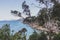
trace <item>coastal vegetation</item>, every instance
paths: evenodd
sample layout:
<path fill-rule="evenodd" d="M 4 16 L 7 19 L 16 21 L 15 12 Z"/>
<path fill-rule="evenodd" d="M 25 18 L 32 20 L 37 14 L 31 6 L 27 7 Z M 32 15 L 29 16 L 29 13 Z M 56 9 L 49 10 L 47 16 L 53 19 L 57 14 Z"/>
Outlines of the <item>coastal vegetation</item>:
<path fill-rule="evenodd" d="M 23 24 L 27 24 L 28 25 L 33 29 L 34 29 L 34 31 L 29 37 L 28 39 L 27 37 L 27 33 L 25 32 L 29 31 L 25 28 L 23 28 L 14 34 L 13 33 L 14 32 L 12 29 L 12 34 L 11 35 L 10 25 L 8 24 L 3 25 L 1 29 L 0 27 L 0 40 L 60 40 L 60 4 L 59 0 L 51 0 L 50 4 L 51 2 L 53 5 L 52 6 L 50 5 L 51 6 L 49 9 L 49 4 L 48 6 L 49 1 L 40 0 L 36 0 L 37 3 L 38 1 L 39 5 L 41 3 L 45 5 L 47 7 L 42 8 L 42 9 L 39 7 L 35 5 L 35 7 L 38 7 L 40 9 L 36 18 L 36 16 L 31 16 L 31 11 L 29 5 L 26 4 L 26 2 L 25 0 L 22 4 L 23 13 L 27 15 L 29 17 L 24 18 L 21 14 L 22 14 L 20 11 L 14 10 L 15 11 L 11 10 L 11 14 L 15 15 L 16 16 L 21 17 L 23 19 L 22 22 Z"/>

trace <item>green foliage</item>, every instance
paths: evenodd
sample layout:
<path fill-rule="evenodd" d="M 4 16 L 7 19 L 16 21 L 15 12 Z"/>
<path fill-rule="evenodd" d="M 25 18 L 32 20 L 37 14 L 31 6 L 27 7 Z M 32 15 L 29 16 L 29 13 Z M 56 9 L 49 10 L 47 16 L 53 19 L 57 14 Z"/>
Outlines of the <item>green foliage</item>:
<path fill-rule="evenodd" d="M 21 33 L 18 32 L 14 34 L 13 39 L 14 40 L 22 39 L 21 38 Z"/>
<path fill-rule="evenodd" d="M 27 13 L 25 14 L 31 16 L 30 12 L 29 5 L 26 4 L 26 2 L 25 0 L 22 4 L 23 13 Z"/>
<path fill-rule="evenodd" d="M 36 18 L 37 17 L 34 16 L 30 17 L 26 17 L 23 22 L 26 23 L 24 22 L 29 23 L 35 22 Z"/>
<path fill-rule="evenodd" d="M 33 32 L 33 33 L 34 34 L 30 35 L 29 40 L 47 40 L 46 34 L 43 33 L 45 32 L 43 32 L 39 34 L 37 32 Z"/>
<path fill-rule="evenodd" d="M 29 40 L 37 40 L 37 34 L 35 30 L 31 36 L 30 34 Z"/>
<path fill-rule="evenodd" d="M 11 14 L 13 14 L 13 15 L 21 17 L 21 12 L 20 12 L 16 10 L 12 11 L 14 10 L 11 10 Z"/>
<path fill-rule="evenodd" d="M 10 40 L 10 26 L 8 24 L 4 24 L 6 25 L 3 25 L 0 31 L 0 39 L 3 40 Z"/>
<path fill-rule="evenodd" d="M 56 34 L 53 39 L 54 40 L 60 40 L 60 33 L 58 34 Z"/>
<path fill-rule="evenodd" d="M 56 3 L 58 4 L 54 5 L 53 11 L 53 15 L 51 16 L 56 17 L 60 18 L 60 4 Z"/>
<path fill-rule="evenodd" d="M 43 26 L 46 21 L 48 21 L 47 10 L 46 8 L 42 8 L 44 9 L 40 10 L 39 14 L 41 15 L 38 15 L 37 20 L 38 18 L 37 22 L 38 21 L 40 26 Z"/>
<path fill-rule="evenodd" d="M 13 40 L 26 40 L 26 36 L 25 32 L 28 31 L 24 28 L 22 28 L 22 29 L 13 35 Z"/>
<path fill-rule="evenodd" d="M 43 26 L 44 22 L 44 20 L 41 14 L 40 16 L 36 17 L 39 19 L 37 20 L 40 26 Z"/>
<path fill-rule="evenodd" d="M 47 40 L 47 36 L 43 31 L 38 38 L 38 40 Z"/>

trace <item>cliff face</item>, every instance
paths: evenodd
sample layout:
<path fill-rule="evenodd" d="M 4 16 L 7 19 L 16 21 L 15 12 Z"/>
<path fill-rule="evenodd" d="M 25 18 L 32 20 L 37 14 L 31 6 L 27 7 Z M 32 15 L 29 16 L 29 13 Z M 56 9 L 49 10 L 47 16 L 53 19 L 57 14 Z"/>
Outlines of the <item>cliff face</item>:
<path fill-rule="evenodd" d="M 57 23 L 59 22 L 53 20 L 49 20 L 51 21 L 47 21 L 43 26 L 38 25 L 38 22 L 27 23 L 31 28 L 43 31 L 49 31 L 47 32 L 51 31 L 55 33 L 59 33 L 59 31 L 60 31 Z"/>

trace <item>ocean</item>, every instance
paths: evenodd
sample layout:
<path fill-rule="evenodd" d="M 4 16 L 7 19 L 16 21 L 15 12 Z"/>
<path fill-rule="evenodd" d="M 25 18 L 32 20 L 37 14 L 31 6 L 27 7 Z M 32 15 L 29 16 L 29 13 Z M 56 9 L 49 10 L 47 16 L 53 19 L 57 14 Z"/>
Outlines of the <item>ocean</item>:
<path fill-rule="evenodd" d="M 14 30 L 14 34 L 23 28 L 26 28 L 27 29 L 27 33 L 26 31 L 27 34 L 27 36 L 28 38 L 30 34 L 31 35 L 33 33 L 33 29 L 29 26 L 30 25 L 24 24 L 18 20 L 13 20 L 11 21 L 0 21 L 0 28 L 5 24 L 10 24 L 10 27 L 11 31 Z"/>

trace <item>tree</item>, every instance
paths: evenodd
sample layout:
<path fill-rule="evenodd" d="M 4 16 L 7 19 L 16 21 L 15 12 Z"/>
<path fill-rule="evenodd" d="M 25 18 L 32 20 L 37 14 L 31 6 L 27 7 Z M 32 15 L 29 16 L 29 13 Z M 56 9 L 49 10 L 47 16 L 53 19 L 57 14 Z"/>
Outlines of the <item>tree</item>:
<path fill-rule="evenodd" d="M 29 36 L 29 40 L 47 40 L 46 34 L 44 34 L 44 32 L 39 33 L 39 35 L 35 30 L 32 35 Z"/>
<path fill-rule="evenodd" d="M 26 2 L 25 0 L 22 4 L 23 13 L 27 13 L 25 14 L 31 16 L 30 13 L 29 5 L 26 4 Z"/>
<path fill-rule="evenodd" d="M 43 32 L 39 34 L 41 35 L 39 37 L 38 35 L 38 40 L 48 40 L 46 36 L 48 36 Z"/>
<path fill-rule="evenodd" d="M 29 40 L 37 40 L 37 32 L 35 30 L 32 35 L 29 36 Z"/>
<path fill-rule="evenodd" d="M 37 12 L 40 14 L 36 17 L 32 18 L 32 16 L 30 15 L 31 14 L 29 9 L 29 5 L 25 4 L 26 2 L 25 0 L 22 4 L 23 13 L 30 14 L 27 16 L 29 17 L 27 17 L 23 19 L 23 23 L 25 23 L 31 26 L 32 28 L 40 30 L 44 32 L 47 32 L 48 35 L 46 35 L 50 37 L 49 38 L 48 40 L 52 40 L 52 38 L 51 34 L 55 34 L 53 33 L 58 34 L 59 33 L 59 29 L 58 24 L 60 17 L 59 19 L 60 15 L 59 16 L 60 10 L 59 12 L 60 8 L 60 5 L 58 1 L 60 0 L 51 0 L 51 3 L 54 4 L 52 8 L 48 8 L 49 5 L 48 4 L 49 1 L 45 0 L 47 1 L 43 0 L 36 0 L 40 3 L 42 3 L 47 7 L 42 9 L 42 10 L 39 11 L 41 12 Z M 57 20 L 55 19 L 58 18 Z M 34 23 L 33 21 L 34 18 Z"/>
<path fill-rule="evenodd" d="M 13 35 L 13 40 L 26 40 L 26 36 L 25 32 L 28 31 L 24 28 L 22 28 L 22 29 L 18 31 L 18 32 Z"/>
<path fill-rule="evenodd" d="M 55 35 L 53 39 L 54 40 L 60 40 L 60 33 L 56 35 Z"/>
<path fill-rule="evenodd" d="M 11 12 L 14 16 L 15 15 L 21 17 L 21 12 L 20 12 L 16 10 L 13 11 L 12 9 Z"/>
<path fill-rule="evenodd" d="M 52 15 L 53 17 L 57 17 L 55 18 L 60 21 L 60 10 L 59 12 L 60 8 L 60 3 L 56 3 L 56 5 L 54 5 Z"/>
<path fill-rule="evenodd" d="M 22 40 L 26 40 L 26 35 L 27 29 L 25 28 L 23 28 L 19 31 L 21 32 L 23 37 L 22 36 Z"/>
<path fill-rule="evenodd" d="M 3 36 L 2 31 L 2 29 L 0 29 L 0 40 L 2 40 Z"/>
<path fill-rule="evenodd" d="M 0 33 L 1 40 L 10 40 L 10 28 L 9 24 L 6 24 L 2 26 Z"/>

